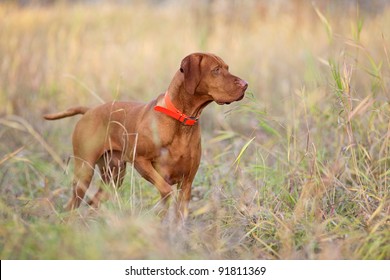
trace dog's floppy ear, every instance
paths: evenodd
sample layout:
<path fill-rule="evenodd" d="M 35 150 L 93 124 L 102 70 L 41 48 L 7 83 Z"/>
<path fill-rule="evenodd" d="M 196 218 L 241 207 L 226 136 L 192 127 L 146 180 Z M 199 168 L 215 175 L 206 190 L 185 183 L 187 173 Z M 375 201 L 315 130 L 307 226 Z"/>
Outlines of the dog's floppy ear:
<path fill-rule="evenodd" d="M 180 70 L 184 75 L 184 85 L 186 92 L 190 94 L 194 94 L 197 87 L 200 81 L 201 71 L 201 69 L 200 64 L 202 59 L 202 55 L 198 54 L 191 54 L 186 57 L 182 60 Z"/>

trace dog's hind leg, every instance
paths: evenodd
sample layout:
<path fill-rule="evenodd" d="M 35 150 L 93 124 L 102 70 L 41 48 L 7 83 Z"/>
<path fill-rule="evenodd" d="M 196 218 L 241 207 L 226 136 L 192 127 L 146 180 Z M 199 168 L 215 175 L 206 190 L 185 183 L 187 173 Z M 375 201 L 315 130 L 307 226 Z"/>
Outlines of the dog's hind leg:
<path fill-rule="evenodd" d="M 90 162 L 83 160 L 79 158 L 75 158 L 74 172 L 73 185 L 73 189 L 72 196 L 64 208 L 69 211 L 73 210 L 79 207 L 85 196 L 85 194 L 91 182 L 94 172 L 94 167 L 95 163 Z"/>
<path fill-rule="evenodd" d="M 118 151 L 108 151 L 98 160 L 97 164 L 99 168 L 102 180 L 105 185 L 112 185 L 116 190 L 122 185 L 126 172 L 126 163 L 123 159 L 122 153 Z M 109 195 L 107 193 L 101 186 L 91 200 L 87 203 L 93 207 L 97 208 L 102 201 L 107 200 Z"/>

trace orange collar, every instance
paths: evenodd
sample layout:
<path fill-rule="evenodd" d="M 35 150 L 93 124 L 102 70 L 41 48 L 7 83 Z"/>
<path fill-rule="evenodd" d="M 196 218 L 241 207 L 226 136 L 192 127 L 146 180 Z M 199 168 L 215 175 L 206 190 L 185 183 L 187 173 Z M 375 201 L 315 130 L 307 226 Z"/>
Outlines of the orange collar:
<path fill-rule="evenodd" d="M 191 126 L 195 125 L 198 121 L 198 118 L 194 117 L 190 117 L 183 113 L 175 107 L 170 99 L 168 92 L 168 91 L 165 93 L 164 100 L 167 108 L 160 106 L 155 106 L 154 109 L 156 111 L 161 112 L 177 120 L 182 123 L 182 124 L 187 126 Z"/>

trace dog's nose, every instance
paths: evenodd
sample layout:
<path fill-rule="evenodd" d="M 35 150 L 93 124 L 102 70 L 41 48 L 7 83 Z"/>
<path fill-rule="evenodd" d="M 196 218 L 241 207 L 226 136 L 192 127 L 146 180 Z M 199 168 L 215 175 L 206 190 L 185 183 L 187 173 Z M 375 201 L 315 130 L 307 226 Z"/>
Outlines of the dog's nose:
<path fill-rule="evenodd" d="M 244 88 L 242 89 L 245 90 L 246 90 L 248 86 L 248 83 L 244 80 L 240 79 L 239 82 L 240 87 Z"/>
<path fill-rule="evenodd" d="M 234 81 L 234 82 L 238 87 L 244 91 L 248 88 L 248 84 L 245 80 L 239 79 L 241 78 L 236 77 Z"/>

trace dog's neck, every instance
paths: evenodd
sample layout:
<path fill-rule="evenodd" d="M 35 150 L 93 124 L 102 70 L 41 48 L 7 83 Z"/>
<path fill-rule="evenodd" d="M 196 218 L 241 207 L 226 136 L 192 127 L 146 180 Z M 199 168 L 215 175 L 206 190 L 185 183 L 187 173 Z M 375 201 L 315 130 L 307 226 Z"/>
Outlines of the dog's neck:
<path fill-rule="evenodd" d="M 196 92 L 192 94 L 186 92 L 184 85 L 184 79 L 183 74 L 178 70 L 168 88 L 168 93 L 171 100 L 174 106 L 179 110 L 185 114 L 192 117 L 199 118 L 201 113 L 206 106 L 214 100 L 209 95 L 205 94 L 201 94 Z"/>

